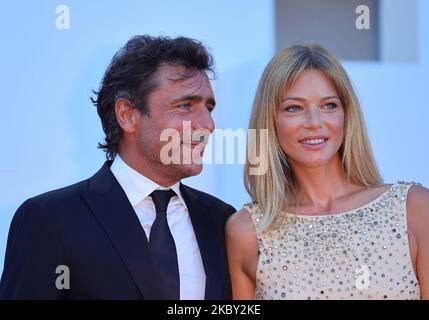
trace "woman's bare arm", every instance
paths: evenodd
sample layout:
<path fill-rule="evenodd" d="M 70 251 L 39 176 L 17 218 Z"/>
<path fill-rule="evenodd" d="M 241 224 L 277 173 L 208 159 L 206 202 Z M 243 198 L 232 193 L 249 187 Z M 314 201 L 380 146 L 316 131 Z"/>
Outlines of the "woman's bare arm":
<path fill-rule="evenodd" d="M 233 300 L 248 300 L 253 299 L 254 295 L 256 279 L 256 270 L 258 259 L 258 243 L 255 228 L 249 213 L 245 209 L 241 209 L 230 217 L 226 224 L 226 242 L 228 258 L 229 270 L 231 276 L 233 296 Z"/>
<path fill-rule="evenodd" d="M 409 192 L 407 206 L 409 230 L 417 245 L 417 253 L 415 259 L 416 272 L 420 285 L 422 299 L 429 300 L 429 190 L 421 186 L 412 186 Z"/>

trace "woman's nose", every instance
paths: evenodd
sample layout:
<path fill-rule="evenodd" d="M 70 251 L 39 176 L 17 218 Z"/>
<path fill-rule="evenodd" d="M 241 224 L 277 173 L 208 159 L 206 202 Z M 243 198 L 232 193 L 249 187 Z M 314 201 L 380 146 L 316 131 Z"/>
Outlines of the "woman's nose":
<path fill-rule="evenodd" d="M 306 114 L 306 121 L 305 123 L 307 128 L 318 128 L 322 126 L 321 112 L 320 112 L 319 108 L 317 108 L 309 107 Z"/>

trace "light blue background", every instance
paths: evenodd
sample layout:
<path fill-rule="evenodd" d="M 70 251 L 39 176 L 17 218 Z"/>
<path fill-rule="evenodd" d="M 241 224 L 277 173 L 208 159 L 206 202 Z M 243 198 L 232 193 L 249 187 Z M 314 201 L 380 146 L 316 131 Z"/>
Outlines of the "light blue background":
<path fill-rule="evenodd" d="M 230 1 L 226 0 L 206 1 L 189 0 L 183 1 L 164 0 L 158 1 L 19 1 L 0 4 L 0 34 L 1 43 L 0 76 L 2 122 L 0 126 L 1 147 L 0 166 L 0 274 L 3 267 L 4 251 L 10 222 L 17 207 L 29 197 L 85 179 L 97 171 L 104 161 L 104 153 L 95 147 L 104 137 L 96 111 L 89 101 L 92 89 L 97 89 L 103 74 L 113 55 L 132 35 L 141 34 L 178 36 L 183 35 L 201 40 L 210 48 L 216 59 L 217 78 L 213 83 L 218 107 L 214 114 L 217 128 L 246 128 L 252 100 L 263 68 L 275 52 L 274 13 L 274 2 L 270 0 L 248 1 Z M 409 180 L 418 181 L 429 187 L 428 121 L 429 47 L 429 1 L 416 0 L 418 5 L 418 40 L 419 60 L 413 63 L 377 62 L 343 62 L 360 96 L 377 162 L 386 181 Z M 215 195 L 239 208 L 248 198 L 242 183 L 242 165 L 206 165 L 202 174 L 186 180 L 188 184 Z M 57 30 L 55 9 L 61 3 L 70 7 L 70 30 Z M 401 28 L 396 27 L 394 32 L 400 32 Z"/>

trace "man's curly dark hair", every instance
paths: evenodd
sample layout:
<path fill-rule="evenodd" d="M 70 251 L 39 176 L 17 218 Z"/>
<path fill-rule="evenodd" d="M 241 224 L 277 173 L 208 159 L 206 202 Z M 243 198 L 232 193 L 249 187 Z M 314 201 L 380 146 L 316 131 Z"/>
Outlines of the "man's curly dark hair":
<path fill-rule="evenodd" d="M 105 144 L 99 143 L 98 147 L 105 150 L 107 160 L 113 160 L 118 152 L 119 143 L 122 137 L 122 130 L 117 121 L 115 111 L 115 104 L 118 98 L 127 98 L 134 107 L 140 110 L 144 115 L 148 115 L 147 97 L 157 87 L 156 76 L 160 66 L 169 65 L 183 67 L 185 71 L 180 76 L 184 78 L 192 76 L 193 71 L 202 71 L 213 73 L 213 58 L 201 42 L 185 37 L 172 38 L 166 37 L 154 37 L 146 35 L 139 35 L 131 38 L 114 56 L 104 75 L 98 91 L 93 91 L 95 96 L 90 100 L 97 109 L 105 135 Z"/>

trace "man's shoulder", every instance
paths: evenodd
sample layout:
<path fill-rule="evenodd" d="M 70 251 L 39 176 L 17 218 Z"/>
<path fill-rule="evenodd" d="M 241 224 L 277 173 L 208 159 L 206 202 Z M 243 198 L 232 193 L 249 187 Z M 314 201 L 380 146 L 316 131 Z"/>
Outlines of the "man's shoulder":
<path fill-rule="evenodd" d="M 82 194 L 89 190 L 90 190 L 90 183 L 94 184 L 96 181 L 99 185 L 95 186 L 100 189 L 100 185 L 104 186 L 109 185 L 110 182 L 113 181 L 107 174 L 106 176 L 108 166 L 107 161 L 97 172 L 90 177 L 70 185 L 49 191 L 35 196 L 29 200 L 43 204 L 50 204 L 63 203 L 68 204 L 74 202 L 80 202 L 82 199 Z M 104 179 L 107 175 L 108 179 Z"/>
<path fill-rule="evenodd" d="M 206 203 L 207 205 L 216 207 L 217 208 L 222 208 L 227 211 L 232 211 L 231 213 L 236 212 L 235 208 L 231 205 L 220 199 L 212 195 L 197 189 L 190 187 L 186 185 L 182 184 L 183 188 L 186 188 L 187 191 L 193 195 L 193 197 Z"/>
<path fill-rule="evenodd" d="M 79 182 L 63 187 L 42 193 L 31 198 L 29 200 L 33 202 L 37 202 L 43 204 L 53 204 L 59 202 L 69 202 L 77 199 L 81 197 L 81 192 L 87 188 L 88 182 L 88 178 Z"/>
<path fill-rule="evenodd" d="M 15 219 L 24 218 L 24 217 L 34 219 L 48 219 L 61 216 L 69 216 L 74 212 L 81 209 L 83 204 L 82 197 L 82 191 L 87 189 L 88 179 L 64 187 L 46 192 L 29 198 L 22 203 L 15 213 Z"/>
<path fill-rule="evenodd" d="M 53 224 L 52 219 L 56 220 L 62 217 L 71 217 L 76 209 L 81 209 L 81 196 L 79 190 L 83 188 L 87 181 L 86 180 L 58 189 L 46 192 L 27 199 L 19 206 L 14 215 L 11 224 L 11 230 L 19 226 L 26 226 L 29 230 L 40 229 L 42 225 L 44 229 L 47 228 L 45 223 L 50 220 L 49 225 Z"/>

